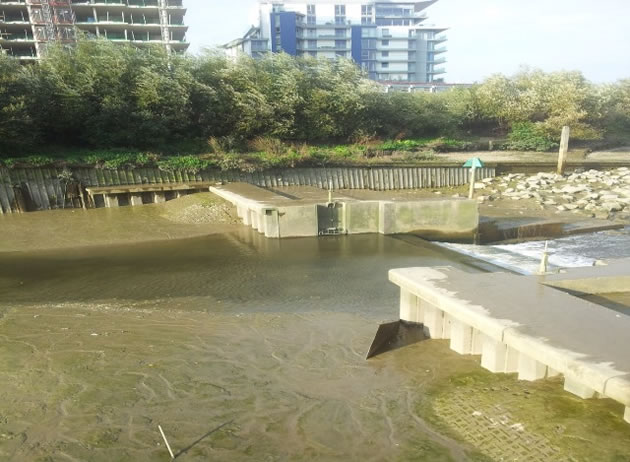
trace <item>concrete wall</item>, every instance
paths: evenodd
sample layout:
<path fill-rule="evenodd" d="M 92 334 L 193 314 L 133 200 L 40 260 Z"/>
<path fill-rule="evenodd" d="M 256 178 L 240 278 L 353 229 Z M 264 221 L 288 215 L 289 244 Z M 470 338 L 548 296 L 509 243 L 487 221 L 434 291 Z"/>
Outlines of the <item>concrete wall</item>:
<path fill-rule="evenodd" d="M 384 201 L 380 202 L 379 225 L 379 232 L 383 234 L 390 234 L 413 233 L 427 238 L 436 239 L 448 236 L 449 240 L 457 239 L 466 240 L 472 239 L 478 228 L 479 220 L 478 203 L 474 200 L 451 200 L 430 200 L 410 202 L 388 202 Z"/>
<path fill-rule="evenodd" d="M 366 201 L 364 202 L 347 202 L 344 206 L 344 226 L 349 234 L 379 233 L 380 202 L 376 201 Z"/>
<path fill-rule="evenodd" d="M 317 236 L 319 230 L 318 226 L 317 207 L 316 203 L 311 205 L 284 207 L 278 207 L 279 227 L 279 237 L 300 237 Z"/>

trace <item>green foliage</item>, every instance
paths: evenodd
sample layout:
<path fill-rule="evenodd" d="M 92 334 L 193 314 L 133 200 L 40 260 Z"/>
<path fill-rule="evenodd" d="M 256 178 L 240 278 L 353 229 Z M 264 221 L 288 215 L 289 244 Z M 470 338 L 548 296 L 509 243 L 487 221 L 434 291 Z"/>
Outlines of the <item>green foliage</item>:
<path fill-rule="evenodd" d="M 509 141 L 507 145 L 508 149 L 522 151 L 549 151 L 559 147 L 559 144 L 553 140 L 551 140 L 546 136 L 543 128 L 539 125 L 529 122 L 521 122 L 513 124 L 509 137 Z"/>
<path fill-rule="evenodd" d="M 202 170 L 217 166 L 217 162 L 210 159 L 205 159 L 198 156 L 190 155 L 185 156 L 179 156 L 167 157 L 158 161 L 157 162 L 157 166 L 162 170 L 172 172 L 172 171 L 181 170 L 187 171 L 193 173 L 197 173 Z"/>
<path fill-rule="evenodd" d="M 380 145 L 380 149 L 387 151 L 412 151 L 424 145 L 421 141 L 415 140 L 392 140 L 384 142 Z"/>
<path fill-rule="evenodd" d="M 26 150 L 31 147 L 39 141 L 39 132 L 35 129 L 36 125 L 33 121 L 31 110 L 34 106 L 33 99 L 33 94 L 31 90 L 32 76 L 31 70 L 20 66 L 18 62 L 0 52 L 0 158 L 5 152 L 7 157 L 12 153 L 17 154 Z"/>
<path fill-rule="evenodd" d="M 393 152 L 437 152 L 473 149 L 473 144 L 459 140 L 474 134 L 504 135 L 513 129 L 512 143 L 522 143 L 528 149 L 550 149 L 544 143 L 558 140 L 563 125 L 570 125 L 573 139 L 592 140 L 630 130 L 630 79 L 611 85 L 593 85 L 577 72 L 544 73 L 525 69 L 513 77 L 495 75 L 478 85 L 441 93 L 384 92 L 382 86 L 368 80 L 354 62 L 342 59 L 333 61 L 274 54 L 255 60 L 244 56 L 233 62 L 221 53 L 209 52 L 201 56 L 168 56 L 161 46 L 137 48 L 95 39 L 82 39 L 73 47 L 52 48 L 46 60 L 35 66 L 20 66 L 16 61 L 0 55 L 0 159 L 44 152 L 42 147 L 54 144 L 76 153 L 78 146 L 89 154 L 72 154 L 73 163 L 81 161 L 111 168 L 157 164 L 169 169 L 178 162 L 192 169 L 202 168 L 186 156 L 211 151 L 215 156 L 212 161 L 223 168 L 242 168 L 246 161 L 234 153 L 264 152 L 264 165 L 324 163 L 389 155 Z M 296 148 L 294 143 L 343 144 L 313 150 Z M 521 135 L 523 123 L 535 124 L 535 133 Z M 155 152 L 167 157 L 159 159 L 144 152 Z"/>

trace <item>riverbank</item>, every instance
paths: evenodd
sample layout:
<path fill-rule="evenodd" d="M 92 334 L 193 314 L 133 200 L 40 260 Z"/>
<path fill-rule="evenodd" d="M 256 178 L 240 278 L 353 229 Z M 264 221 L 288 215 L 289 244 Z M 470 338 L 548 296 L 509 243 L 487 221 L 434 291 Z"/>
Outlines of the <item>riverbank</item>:
<path fill-rule="evenodd" d="M 105 208 L 86 210 L 79 209 L 65 210 L 57 210 L 20 214 L 0 215 L 0 228 L 4 237 L 0 240 L 0 252 L 10 252 L 113 245 L 189 238 L 233 231 L 240 227 L 240 222 L 232 205 L 209 192 L 185 196 L 179 199 L 160 204 L 151 204 L 138 207 L 121 207 L 114 209 Z"/>

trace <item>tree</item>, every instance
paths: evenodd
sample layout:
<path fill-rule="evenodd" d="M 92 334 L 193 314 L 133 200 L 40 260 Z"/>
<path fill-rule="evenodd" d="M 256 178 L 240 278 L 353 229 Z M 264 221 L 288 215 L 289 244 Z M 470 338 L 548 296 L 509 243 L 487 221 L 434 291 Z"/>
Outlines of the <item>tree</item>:
<path fill-rule="evenodd" d="M 30 113 L 30 109 L 32 104 L 31 95 L 28 90 L 32 77 L 31 69 L 22 66 L 15 60 L 0 53 L 0 157 L 9 157 L 36 144 L 39 138 L 39 131 L 35 129 Z"/>

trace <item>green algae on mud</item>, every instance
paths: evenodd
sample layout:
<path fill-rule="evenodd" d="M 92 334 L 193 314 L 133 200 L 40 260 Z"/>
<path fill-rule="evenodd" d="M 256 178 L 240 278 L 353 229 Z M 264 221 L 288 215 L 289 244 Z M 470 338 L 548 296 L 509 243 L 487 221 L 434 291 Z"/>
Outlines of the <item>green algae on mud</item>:
<path fill-rule="evenodd" d="M 562 378 L 549 379 L 532 382 L 518 380 L 515 374 L 493 374 L 483 370 L 478 370 L 462 374 L 456 374 L 429 388 L 430 406 L 419 409 L 436 428 L 455 439 L 466 441 L 491 460 L 508 460 L 515 456 L 522 460 L 533 460 L 542 455 L 553 461 L 614 461 L 629 460 L 630 446 L 627 424 L 618 417 L 623 411 L 623 406 L 609 399 L 583 400 L 564 391 Z"/>

